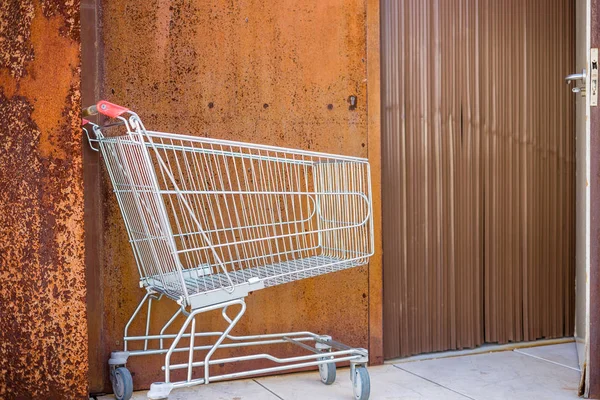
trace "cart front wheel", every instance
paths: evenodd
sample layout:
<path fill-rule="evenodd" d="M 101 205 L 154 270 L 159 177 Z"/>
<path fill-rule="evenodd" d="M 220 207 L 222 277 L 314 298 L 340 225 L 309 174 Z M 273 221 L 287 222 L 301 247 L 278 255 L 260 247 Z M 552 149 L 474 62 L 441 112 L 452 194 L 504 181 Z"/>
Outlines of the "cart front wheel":
<path fill-rule="evenodd" d="M 114 370 L 113 390 L 116 400 L 128 400 L 132 397 L 133 389 L 133 382 L 131 374 L 126 367 L 119 367 Z"/>
<path fill-rule="evenodd" d="M 354 371 L 353 387 L 354 395 L 355 400 L 368 400 L 370 395 L 370 378 L 367 369 L 363 366 L 357 366 Z"/>
<path fill-rule="evenodd" d="M 324 364 L 319 364 L 319 369 L 321 381 L 326 385 L 330 385 L 333 384 L 336 378 L 336 367 L 335 363 L 328 363 Z"/>

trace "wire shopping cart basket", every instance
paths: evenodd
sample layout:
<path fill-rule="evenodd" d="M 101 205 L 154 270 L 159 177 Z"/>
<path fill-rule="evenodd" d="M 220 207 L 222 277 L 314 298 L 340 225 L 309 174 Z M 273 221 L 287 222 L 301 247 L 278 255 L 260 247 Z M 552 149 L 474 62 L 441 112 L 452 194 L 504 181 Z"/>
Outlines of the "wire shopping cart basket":
<path fill-rule="evenodd" d="M 132 395 L 133 381 L 126 364 L 130 356 L 164 355 L 164 382 L 151 384 L 149 399 L 166 399 L 172 389 L 223 380 L 318 365 L 322 382 L 330 385 L 336 378 L 336 362 L 349 362 L 355 399 L 366 400 L 370 395 L 370 382 L 366 367 L 368 360 L 368 350 L 346 346 L 325 335 L 308 332 L 292 332 L 235 337 L 231 332 L 246 310 L 244 298 L 252 291 L 366 264 L 373 253 L 373 238 L 370 169 L 366 159 L 167 133 L 146 130 L 140 118 L 130 110 L 104 101 L 84 110 L 84 116 L 99 113 L 117 121 L 102 127 L 84 120 L 84 128 L 91 147 L 102 154 L 124 221 L 140 276 L 140 287 L 147 291 L 124 329 L 124 350 L 112 352 L 109 362 L 111 380 L 116 398 L 128 400 Z M 306 351 L 306 355 L 282 358 L 263 353 L 216 359 L 213 354 L 220 349 L 279 344 L 293 344 Z M 150 334 L 152 302 L 164 298 L 174 300 L 180 307 L 157 334 Z M 273 362 L 271 367 L 211 376 L 210 366 L 261 359 Z M 212 310 L 220 310 L 228 328 L 220 332 L 196 332 L 196 315 Z M 145 304 L 147 308 L 145 334 L 132 336 L 127 332 Z M 188 374 L 184 381 L 172 382 L 171 372 L 182 369 Z M 188 354 L 186 363 L 171 363 L 174 353 Z M 165 333 L 178 320 L 184 320 L 177 333 Z M 203 378 L 194 378 L 193 371 L 203 370 Z M 199 345 L 195 340 L 210 340 L 210 345 Z"/>

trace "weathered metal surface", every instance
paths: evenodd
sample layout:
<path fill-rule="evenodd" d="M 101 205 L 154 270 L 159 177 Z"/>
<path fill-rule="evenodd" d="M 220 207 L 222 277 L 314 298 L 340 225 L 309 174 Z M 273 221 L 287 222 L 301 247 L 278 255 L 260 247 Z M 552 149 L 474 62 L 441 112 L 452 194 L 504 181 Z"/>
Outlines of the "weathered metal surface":
<path fill-rule="evenodd" d="M 472 347 L 489 341 L 502 343 L 572 335 L 574 302 L 574 174 L 573 95 L 562 79 L 573 70 L 573 4 L 564 0 L 546 1 L 419 0 L 382 2 L 382 107 L 384 251 L 384 320 L 385 356 L 390 358 L 426 352 Z"/>
<path fill-rule="evenodd" d="M 102 17 L 105 69 L 102 85 L 107 98 L 136 110 L 149 128 L 160 130 L 367 157 L 366 1 L 358 0 L 280 2 L 275 6 L 259 1 L 166 1 L 148 2 L 104 0 Z M 248 311 L 237 328 L 238 333 L 299 330 L 326 332 L 353 346 L 368 347 L 368 319 L 369 285 L 367 268 L 361 267 L 256 292 L 247 299 Z M 119 348 L 125 322 L 143 294 L 137 285 L 137 272 L 118 207 L 112 193 L 108 189 L 104 202 L 104 264 L 103 279 L 105 360 L 109 351 Z M 136 388 L 144 388 L 154 381 L 163 381 L 162 357 L 130 360 Z M 223 327 L 220 315 L 216 313 L 202 318 L 202 328 L 213 329 Z M 296 346 L 270 349 L 281 355 L 297 352 Z M 242 364 L 215 368 L 215 372 L 246 367 Z M 158 315 L 164 319 L 174 306 L 168 304 Z M 357 96 L 357 107 L 350 107 L 349 96 Z M 140 331 L 141 325 L 137 323 L 132 329 Z"/>
<path fill-rule="evenodd" d="M 368 0 L 366 21 L 367 57 L 367 112 L 368 124 L 367 128 L 368 138 L 368 156 L 371 167 L 371 175 L 375 246 L 375 252 L 369 263 L 369 359 L 370 363 L 375 365 L 382 364 L 384 360 L 383 347 L 383 288 L 382 243 L 381 170 L 381 110 L 380 73 L 381 69 L 380 60 L 380 0 Z"/>
<path fill-rule="evenodd" d="M 102 317 L 102 275 L 103 222 L 101 184 L 101 160 L 98 152 L 93 151 L 89 146 L 83 145 L 83 162 L 84 198 L 85 254 L 87 301 L 87 306 L 89 315 L 88 322 L 89 376 L 89 389 L 90 393 L 102 392 L 108 372 L 102 346 L 102 325 L 104 321 Z M 99 78 L 102 62 L 102 43 L 99 39 L 100 29 L 98 22 L 98 6 L 99 0 L 81 0 L 81 20 L 86 22 L 82 23 L 81 32 L 81 104 L 87 106 L 93 104 L 98 100 L 100 91 Z"/>
<path fill-rule="evenodd" d="M 0 7 L 0 137 L 0 267 L 0 399 L 65 398 L 87 398 L 87 342 L 83 245 L 83 188 L 82 181 L 79 78 L 79 1 L 3 1 Z"/>

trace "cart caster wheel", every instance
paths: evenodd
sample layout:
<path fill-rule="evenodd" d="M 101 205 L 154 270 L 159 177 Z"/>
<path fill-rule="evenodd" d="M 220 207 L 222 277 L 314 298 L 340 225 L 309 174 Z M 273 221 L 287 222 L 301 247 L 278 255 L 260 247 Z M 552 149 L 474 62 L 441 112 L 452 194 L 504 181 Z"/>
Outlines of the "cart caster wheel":
<path fill-rule="evenodd" d="M 150 389 L 147 394 L 147 398 L 150 400 L 168 400 L 169 395 L 173 388 L 173 383 L 158 382 L 154 382 L 156 383 L 152 383 Z"/>
<path fill-rule="evenodd" d="M 319 366 L 319 370 L 320 376 L 322 383 L 326 385 L 330 385 L 333 384 L 336 378 L 336 367 L 335 363 L 329 363 L 325 364 L 320 364 Z"/>
<path fill-rule="evenodd" d="M 368 400 L 370 395 L 370 378 L 367 369 L 363 366 L 358 366 L 354 369 L 353 386 L 354 398 L 357 400 Z"/>
<path fill-rule="evenodd" d="M 116 400 L 128 400 L 132 397 L 133 389 L 133 382 L 131 374 L 126 367 L 117 367 L 114 372 L 114 377 L 112 381 L 112 386 L 113 390 Z"/>

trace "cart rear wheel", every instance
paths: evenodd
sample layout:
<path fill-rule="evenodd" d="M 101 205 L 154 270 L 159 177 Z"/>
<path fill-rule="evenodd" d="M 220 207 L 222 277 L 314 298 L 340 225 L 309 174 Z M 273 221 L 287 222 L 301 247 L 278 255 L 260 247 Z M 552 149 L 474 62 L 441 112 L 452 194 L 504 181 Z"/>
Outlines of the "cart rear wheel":
<path fill-rule="evenodd" d="M 114 372 L 114 378 L 112 382 L 113 390 L 116 400 L 128 400 L 132 397 L 133 389 L 133 382 L 131 374 L 126 367 L 117 367 Z"/>
<path fill-rule="evenodd" d="M 367 369 L 363 366 L 357 366 L 354 371 L 353 384 L 354 398 L 357 400 L 368 400 L 370 395 L 370 378 Z"/>
<path fill-rule="evenodd" d="M 336 378 L 336 367 L 335 363 L 331 362 L 333 363 L 320 364 L 319 367 L 320 376 L 321 380 L 325 385 L 329 385 L 333 384 Z"/>

